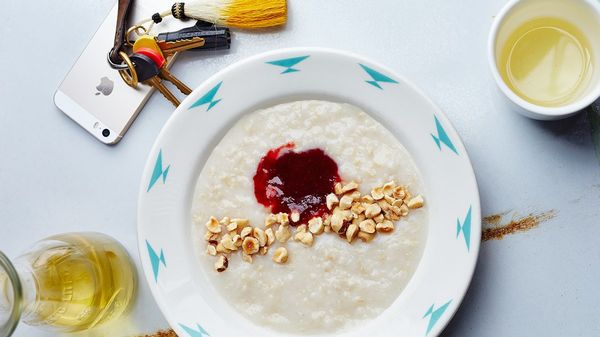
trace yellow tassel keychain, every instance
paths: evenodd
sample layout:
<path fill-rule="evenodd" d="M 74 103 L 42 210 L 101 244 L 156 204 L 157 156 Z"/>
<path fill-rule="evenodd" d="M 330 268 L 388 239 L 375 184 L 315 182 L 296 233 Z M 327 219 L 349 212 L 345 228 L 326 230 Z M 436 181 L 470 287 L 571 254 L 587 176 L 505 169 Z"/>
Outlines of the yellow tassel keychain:
<path fill-rule="evenodd" d="M 285 24 L 287 20 L 287 7 L 286 0 L 198 0 L 187 3 L 175 3 L 170 10 L 154 14 L 151 19 L 146 20 L 140 23 L 140 26 L 148 22 L 153 21 L 157 23 L 161 22 L 164 17 L 171 16 L 180 20 L 191 19 L 206 21 L 215 24 L 244 29 L 263 28 L 277 26 Z"/>

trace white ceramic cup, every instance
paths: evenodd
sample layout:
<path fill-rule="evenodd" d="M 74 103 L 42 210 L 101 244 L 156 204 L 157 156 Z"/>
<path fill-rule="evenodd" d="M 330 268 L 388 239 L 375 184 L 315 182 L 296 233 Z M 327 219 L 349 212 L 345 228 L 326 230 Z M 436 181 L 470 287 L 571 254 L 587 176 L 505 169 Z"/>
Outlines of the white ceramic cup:
<path fill-rule="evenodd" d="M 600 0 L 510 0 L 495 18 L 490 32 L 488 44 L 488 57 L 493 76 L 499 88 L 508 99 L 516 105 L 516 111 L 528 117 L 541 120 L 554 120 L 568 117 L 584 109 L 600 97 Z M 562 106 L 552 107 L 540 106 L 527 101 L 512 91 L 504 81 L 498 69 L 497 60 L 502 47 L 506 42 L 512 32 L 527 21 L 542 17 L 552 17 L 562 19 L 576 26 L 580 30 L 590 43 L 592 66 L 592 74 L 587 86 L 575 100 L 568 104 Z"/>

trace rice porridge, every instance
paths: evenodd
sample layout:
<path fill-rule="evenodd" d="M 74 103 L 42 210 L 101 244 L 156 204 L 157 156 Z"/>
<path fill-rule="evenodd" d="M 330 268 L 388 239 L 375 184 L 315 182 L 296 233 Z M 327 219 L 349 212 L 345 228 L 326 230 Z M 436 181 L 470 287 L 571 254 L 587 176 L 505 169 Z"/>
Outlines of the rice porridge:
<path fill-rule="evenodd" d="M 425 243 L 428 219 L 427 206 L 419 196 L 426 193 L 420 175 L 409 153 L 388 130 L 361 110 L 351 105 L 320 101 L 296 101 L 245 114 L 227 133 L 211 154 L 199 176 L 192 205 L 194 239 L 201 265 L 214 287 L 229 304 L 255 324 L 282 332 L 305 334 L 341 332 L 375 318 L 391 305 L 405 287 L 418 265 Z M 342 214 L 355 214 L 340 228 L 335 228 L 336 211 Z M 289 228 L 290 240 L 281 240 L 277 228 L 269 229 L 270 224 L 278 221 L 280 230 Z M 382 186 L 393 188 L 402 196 L 389 194 L 377 196 Z M 241 231 L 227 233 L 233 220 L 238 221 Z M 227 236 L 231 246 L 217 244 L 216 237 Z M 288 170 L 276 176 L 264 176 L 273 169 Z M 403 214 L 383 213 L 399 205 Z M 287 155 L 285 163 L 268 164 Z M 281 204 L 267 204 L 280 197 Z M 286 225 L 274 213 L 285 216 Z M 262 229 L 244 230 L 245 226 L 253 226 Z M 232 243 L 243 240 L 243 247 Z M 254 255 L 245 254 L 251 248 Z"/>

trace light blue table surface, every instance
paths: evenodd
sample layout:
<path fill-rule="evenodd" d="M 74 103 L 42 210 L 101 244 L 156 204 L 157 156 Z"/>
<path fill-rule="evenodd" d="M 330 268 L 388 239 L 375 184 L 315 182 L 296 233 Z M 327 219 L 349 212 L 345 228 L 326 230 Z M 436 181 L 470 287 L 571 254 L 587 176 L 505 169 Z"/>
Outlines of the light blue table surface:
<path fill-rule="evenodd" d="M 497 91 L 489 71 L 486 56 L 487 34 L 494 16 L 506 0 L 420 0 L 370 1 L 344 0 L 289 0 L 290 22 L 284 30 L 259 34 L 235 33 L 232 51 L 222 56 L 183 55 L 171 70 L 192 88 L 227 65 L 257 53 L 283 47 L 300 46 L 322 46 L 344 49 L 367 56 L 389 66 L 418 85 L 443 109 L 460 133 L 472 160 L 480 187 L 483 215 L 507 211 L 522 215 L 554 209 L 558 216 L 533 230 L 482 244 L 478 266 L 467 297 L 442 336 L 600 336 L 600 163 L 594 151 L 590 121 L 586 113 L 559 122 L 537 122 L 513 113 Z M 114 147 L 102 145 L 60 112 L 52 102 L 53 93 L 112 6 L 113 0 L 1 1 L 2 17 L 0 24 L 0 103 L 0 248 L 14 258 L 36 240 L 58 232 L 98 230 L 118 238 L 136 258 L 136 208 L 139 179 L 151 144 L 174 108 L 159 95 L 154 95 L 122 142 Z M 142 279 L 139 299 L 130 317 L 108 336 L 129 336 L 168 327 Z M 53 336 L 47 332 L 21 325 L 14 336 Z"/>

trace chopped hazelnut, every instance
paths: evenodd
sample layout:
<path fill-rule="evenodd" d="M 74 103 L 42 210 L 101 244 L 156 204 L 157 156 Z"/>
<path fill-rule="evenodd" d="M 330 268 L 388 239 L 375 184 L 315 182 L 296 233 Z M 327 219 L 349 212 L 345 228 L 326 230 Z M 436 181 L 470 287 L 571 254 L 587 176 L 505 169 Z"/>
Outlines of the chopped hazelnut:
<path fill-rule="evenodd" d="M 361 214 L 365 211 L 365 207 L 359 202 L 354 202 L 351 208 L 351 211 L 355 214 Z"/>
<path fill-rule="evenodd" d="M 272 245 L 275 240 L 275 236 L 274 232 L 272 228 L 267 228 L 269 229 L 265 230 L 265 233 L 267 237 L 267 245 Z"/>
<path fill-rule="evenodd" d="M 226 256 L 222 255 L 220 255 L 214 265 L 216 271 L 221 272 L 225 271 L 228 267 L 228 260 Z"/>
<path fill-rule="evenodd" d="M 354 200 L 359 200 L 361 196 L 361 195 L 360 191 L 356 190 L 355 190 L 351 193 L 344 194 L 347 196 L 349 196 Z"/>
<path fill-rule="evenodd" d="M 396 199 L 390 196 L 386 195 L 385 194 L 384 199 L 388 204 L 393 205 L 394 202 L 396 202 Z"/>
<path fill-rule="evenodd" d="M 207 253 L 208 254 L 212 256 L 216 256 L 217 253 L 216 248 L 214 245 L 207 245 L 206 251 Z"/>
<path fill-rule="evenodd" d="M 386 220 L 381 223 L 378 223 L 376 226 L 377 231 L 380 232 L 384 233 L 388 233 L 394 230 L 394 225 L 391 221 L 387 220 Z"/>
<path fill-rule="evenodd" d="M 290 218 L 292 221 L 293 222 L 298 222 L 300 219 L 300 215 L 297 211 L 293 211 L 291 214 Z"/>
<path fill-rule="evenodd" d="M 379 205 L 377 204 L 372 204 L 368 206 L 365 211 L 365 216 L 368 218 L 372 218 L 380 214 L 381 213 L 381 209 Z"/>
<path fill-rule="evenodd" d="M 211 241 L 218 240 L 219 236 L 219 234 L 216 234 L 209 231 L 207 231 L 204 236 L 205 240 L 207 241 Z"/>
<path fill-rule="evenodd" d="M 219 253 L 223 253 L 228 254 L 232 251 L 226 248 L 220 243 L 218 243 L 216 247 L 216 251 Z"/>
<path fill-rule="evenodd" d="M 384 198 L 383 188 L 381 187 L 376 187 L 372 189 L 371 194 L 374 200 L 379 200 Z"/>
<path fill-rule="evenodd" d="M 219 224 L 225 225 L 225 226 L 229 224 L 230 222 L 230 218 L 228 217 L 223 217 L 219 222 L 221 223 Z"/>
<path fill-rule="evenodd" d="M 251 255 L 257 253 L 260 247 L 259 242 L 256 238 L 248 236 L 243 241 L 243 250 L 246 254 Z"/>
<path fill-rule="evenodd" d="M 231 222 L 236 224 L 238 229 L 244 228 L 245 227 L 249 225 L 249 221 L 248 219 L 234 218 L 235 219 L 231 219 Z"/>
<path fill-rule="evenodd" d="M 385 215 L 385 219 L 396 221 L 394 220 L 399 220 L 401 216 L 400 209 L 399 207 L 392 206 L 392 207 Z"/>
<path fill-rule="evenodd" d="M 212 233 L 221 233 L 222 229 L 220 225 L 218 220 L 215 217 L 211 216 L 209 220 L 206 224 L 207 229 Z"/>
<path fill-rule="evenodd" d="M 242 253 L 242 260 L 248 263 L 252 263 L 253 261 L 253 260 L 252 256 L 247 254 L 243 252 Z"/>
<path fill-rule="evenodd" d="M 398 206 L 394 206 L 392 205 L 389 210 L 390 213 L 393 213 L 397 215 L 401 215 L 402 211 L 401 210 L 402 205 Z"/>
<path fill-rule="evenodd" d="M 345 221 L 350 221 L 355 218 L 354 214 L 349 210 L 342 210 L 341 212 L 342 216 Z"/>
<path fill-rule="evenodd" d="M 360 201 L 366 204 L 371 204 L 375 201 L 372 196 L 368 195 L 363 195 L 360 199 Z"/>
<path fill-rule="evenodd" d="M 348 228 L 350 224 L 351 223 L 345 222 L 344 222 L 342 226 L 338 232 L 338 233 L 341 238 L 345 238 L 345 235 Z"/>
<path fill-rule="evenodd" d="M 266 217 L 265 222 L 265 227 L 267 228 L 278 222 L 277 216 L 274 214 L 270 214 Z"/>
<path fill-rule="evenodd" d="M 342 187 L 341 190 L 341 194 L 352 191 L 358 188 L 358 184 L 354 181 L 352 181 Z"/>
<path fill-rule="evenodd" d="M 380 207 L 382 211 L 387 211 L 391 205 L 386 201 L 382 199 L 383 200 L 379 200 L 377 203 Z"/>
<path fill-rule="evenodd" d="M 305 233 L 307 228 L 306 225 L 301 225 L 297 227 L 295 232 L 294 235 L 294 240 L 299 241 L 303 234 L 304 233 Z"/>
<path fill-rule="evenodd" d="M 320 217 L 316 217 L 311 219 L 308 221 L 308 228 L 311 233 L 317 235 L 322 233 L 324 229 L 323 223 L 323 219 Z"/>
<path fill-rule="evenodd" d="M 291 237 L 291 233 L 288 227 L 290 226 L 282 226 L 284 225 L 280 226 L 279 227 L 275 233 L 276 238 L 279 242 L 284 243 Z"/>
<path fill-rule="evenodd" d="M 394 180 L 389 182 L 383 185 L 382 190 L 382 191 L 385 196 L 389 196 L 393 194 L 395 186 Z"/>
<path fill-rule="evenodd" d="M 380 214 L 373 218 L 373 219 L 376 223 L 380 223 L 384 221 L 385 219 L 384 215 L 380 213 Z"/>
<path fill-rule="evenodd" d="M 229 232 L 235 231 L 239 228 L 238 227 L 237 223 L 233 222 L 232 222 L 230 223 L 226 226 L 226 227 Z"/>
<path fill-rule="evenodd" d="M 353 200 L 352 197 L 345 195 L 340 199 L 339 204 L 340 209 L 344 210 L 349 209 L 351 208 Z"/>
<path fill-rule="evenodd" d="M 362 221 L 359 226 L 359 227 L 362 232 L 371 233 L 369 234 L 375 233 L 376 229 L 376 225 L 374 221 L 375 220 L 369 219 Z"/>
<path fill-rule="evenodd" d="M 338 182 L 334 186 L 334 190 L 335 194 L 339 195 L 342 194 L 343 194 L 342 189 L 342 184 Z"/>
<path fill-rule="evenodd" d="M 304 245 L 308 246 L 312 246 L 313 242 L 314 242 L 314 238 L 313 234 L 309 232 L 304 231 L 302 232 L 297 233 L 295 239 L 303 243 Z"/>
<path fill-rule="evenodd" d="M 359 239 L 360 239 L 364 242 L 369 242 L 373 239 L 375 235 L 370 233 L 365 233 L 367 232 L 360 231 L 357 235 Z"/>
<path fill-rule="evenodd" d="M 404 216 L 408 215 L 409 211 L 408 205 L 404 204 L 400 207 L 401 215 Z"/>
<path fill-rule="evenodd" d="M 334 193 L 331 193 L 326 196 L 326 204 L 328 209 L 331 210 L 339 203 L 339 199 L 338 198 Z"/>
<path fill-rule="evenodd" d="M 231 250 L 229 251 L 234 251 L 238 249 L 238 247 L 237 247 L 229 234 L 225 234 L 221 240 L 221 245 L 226 249 Z"/>
<path fill-rule="evenodd" d="M 253 235 L 258 241 L 261 248 L 267 244 L 267 237 L 265 233 L 265 231 L 260 228 L 256 227 L 253 231 Z"/>
<path fill-rule="evenodd" d="M 391 204 L 392 206 L 397 207 L 401 207 L 403 205 L 404 201 L 401 199 L 397 199 L 392 203 Z"/>
<path fill-rule="evenodd" d="M 252 234 L 253 232 L 253 228 L 251 227 L 244 227 L 241 232 L 240 235 L 242 239 L 243 239 Z"/>
<path fill-rule="evenodd" d="M 273 255 L 273 261 L 277 263 L 282 264 L 286 263 L 288 259 L 288 252 L 286 248 L 284 247 L 280 247 L 276 249 Z"/>
<path fill-rule="evenodd" d="M 234 243 L 236 247 L 241 247 L 243 242 L 243 241 L 242 237 L 238 234 L 235 234 L 232 238 L 232 240 Z"/>
<path fill-rule="evenodd" d="M 331 233 L 332 231 L 331 226 L 324 226 L 324 232 L 327 233 Z"/>
<path fill-rule="evenodd" d="M 266 255 L 268 253 L 269 247 L 265 246 L 263 248 L 262 246 L 259 250 L 259 254 L 262 255 Z"/>
<path fill-rule="evenodd" d="M 346 231 L 346 238 L 349 243 L 351 243 L 357 235 L 359 231 L 359 230 L 358 226 L 357 226 L 353 224 L 349 225 Z"/>
<path fill-rule="evenodd" d="M 403 200 L 406 196 L 406 193 L 404 187 L 400 186 L 397 186 L 394 190 L 392 194 L 393 197 L 397 199 Z"/>
<path fill-rule="evenodd" d="M 334 232 L 339 233 L 339 232 L 342 227 L 344 222 L 344 218 L 342 213 L 340 212 L 334 212 L 330 219 L 331 219 L 331 228 Z"/>
<path fill-rule="evenodd" d="M 276 214 L 277 222 L 281 225 L 285 226 L 289 224 L 289 217 L 287 213 L 279 212 L 281 213 Z"/>
<path fill-rule="evenodd" d="M 407 204 L 408 208 L 413 209 L 420 208 L 423 206 L 424 202 L 423 198 L 421 195 L 417 195 L 417 196 L 409 200 Z"/>

